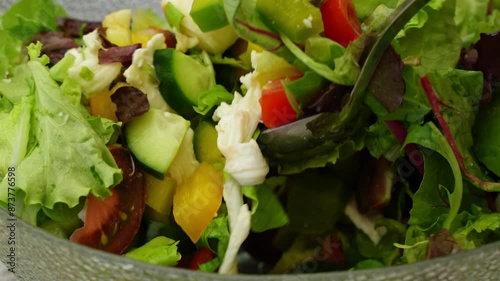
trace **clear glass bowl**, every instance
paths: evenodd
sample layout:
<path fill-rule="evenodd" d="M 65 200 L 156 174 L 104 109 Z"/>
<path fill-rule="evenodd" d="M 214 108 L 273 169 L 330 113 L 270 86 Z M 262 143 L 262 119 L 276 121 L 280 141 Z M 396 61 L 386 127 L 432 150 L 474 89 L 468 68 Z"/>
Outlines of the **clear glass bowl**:
<path fill-rule="evenodd" d="M 452 256 L 413 264 L 367 270 L 293 275 L 236 275 L 230 276 L 198 272 L 175 268 L 156 266 L 117 256 L 69 242 L 17 219 L 15 231 L 15 267 L 16 277 L 20 280 L 62 281 L 83 280 L 157 281 L 198 280 L 209 280 L 284 281 L 324 281 L 328 280 L 345 281 L 419 281 L 427 280 L 474 281 L 487 281 L 500 280 L 500 241 L 473 250 L 456 254 Z M 59 0 L 72 17 L 91 20 L 101 20 L 106 13 L 124 8 L 149 7 L 160 12 L 159 0 L 87 0 L 83 1 Z M 6 265 L 9 261 L 10 246 L 7 241 L 11 233 L 7 226 L 11 222 L 6 212 L 0 208 L 0 260 Z M 1 0 L 0 5 L 0 14 L 15 1 L 11 0 Z M 314 268 L 314 262 L 309 265 Z M 1 274 L 0 279 L 4 280 Z"/>

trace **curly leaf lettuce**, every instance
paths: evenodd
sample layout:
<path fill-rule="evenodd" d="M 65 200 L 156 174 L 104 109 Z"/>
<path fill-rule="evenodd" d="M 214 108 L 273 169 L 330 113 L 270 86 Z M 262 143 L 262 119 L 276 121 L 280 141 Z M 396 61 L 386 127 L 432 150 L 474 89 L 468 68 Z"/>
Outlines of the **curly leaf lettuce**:
<path fill-rule="evenodd" d="M 33 96 L 34 102 L 31 115 L 32 120 L 29 127 L 25 129 L 24 133 L 28 132 L 34 135 L 35 141 L 34 147 L 18 165 L 16 171 L 17 176 L 16 187 L 25 193 L 24 203 L 28 205 L 35 205 L 51 209 L 58 202 L 65 203 L 70 208 L 78 205 L 80 197 L 87 196 L 90 192 L 98 197 L 103 198 L 111 194 L 109 189 L 122 180 L 121 170 L 117 166 L 112 156 L 101 137 L 97 134 L 76 106 L 64 95 L 59 86 L 51 77 L 48 70 L 37 58 L 27 63 L 34 89 Z M 31 50 L 41 47 L 30 45 Z"/>

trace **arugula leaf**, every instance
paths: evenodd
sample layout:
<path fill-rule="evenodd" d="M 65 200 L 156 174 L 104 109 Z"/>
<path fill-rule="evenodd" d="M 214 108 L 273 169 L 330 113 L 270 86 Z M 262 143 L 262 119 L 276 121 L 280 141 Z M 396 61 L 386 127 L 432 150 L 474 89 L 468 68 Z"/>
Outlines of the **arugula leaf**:
<path fill-rule="evenodd" d="M 38 204 L 50 209 L 58 202 L 66 203 L 70 208 L 76 206 L 79 202 L 80 197 L 87 195 L 91 192 L 102 199 L 112 193 L 108 190 L 122 180 L 121 170 L 117 166 L 111 154 L 100 137 L 96 134 L 78 108 L 74 106 L 62 92 L 58 85 L 50 76 L 47 68 L 37 61 L 31 61 L 27 63 L 32 76 L 32 82 L 35 86 L 33 116 L 31 124 L 31 130 L 37 138 L 37 145 L 31 152 L 19 165 L 17 169 L 17 187 L 24 191 L 26 195 L 25 204 Z"/>
<path fill-rule="evenodd" d="M 416 126 L 410 127 L 405 144 L 414 143 L 429 149 L 435 153 L 424 152 L 425 170 L 424 178 L 418 190 L 415 194 L 413 200 L 413 206 L 410 212 L 410 217 L 409 224 L 418 226 L 421 229 L 437 228 L 436 221 L 442 214 L 448 214 L 441 227 L 449 230 L 459 211 L 463 193 L 463 182 L 459 164 L 454 154 L 452 149 L 445 138 L 433 123 L 427 123 L 422 126 Z M 444 203 L 447 207 L 443 209 L 436 208 Z M 440 198 L 447 198 L 447 202 L 440 201 Z M 445 166 L 450 168 L 447 173 Z M 439 192 L 436 197 L 436 188 Z M 446 197 L 442 197 L 444 192 Z"/>
<path fill-rule="evenodd" d="M 279 178 L 269 178 L 262 184 L 255 186 L 243 186 L 242 191 L 243 195 L 252 200 L 251 209 L 251 230 L 255 232 L 262 232 L 271 229 L 282 227 L 288 223 L 289 219 L 283 207 L 273 191 L 278 185 L 284 185 L 286 178 L 281 177 Z"/>

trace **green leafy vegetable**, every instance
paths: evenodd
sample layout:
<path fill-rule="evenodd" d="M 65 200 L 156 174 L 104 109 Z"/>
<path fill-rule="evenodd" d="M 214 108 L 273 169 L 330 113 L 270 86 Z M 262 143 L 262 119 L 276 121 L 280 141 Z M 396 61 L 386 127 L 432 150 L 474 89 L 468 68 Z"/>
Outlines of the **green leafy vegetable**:
<path fill-rule="evenodd" d="M 181 254 L 177 250 L 177 245 L 179 242 L 163 236 L 158 236 L 153 239 L 142 246 L 124 254 L 125 257 L 153 264 L 167 266 L 175 266 L 181 258 Z"/>
<path fill-rule="evenodd" d="M 67 204 L 70 208 L 75 206 L 79 203 L 80 197 L 88 195 L 90 191 L 101 199 L 111 194 L 109 189 L 121 181 L 122 175 L 111 154 L 100 137 L 95 132 L 76 106 L 72 104 L 62 92 L 59 86 L 50 76 L 47 68 L 35 59 L 27 63 L 32 79 L 31 83 L 35 85 L 31 127 L 25 127 L 24 134 L 32 133 L 36 139 L 36 146 L 17 167 L 17 187 L 25 192 L 25 203 L 29 205 L 39 205 L 51 209 L 58 202 Z M 30 49 L 37 48 L 33 44 Z"/>
<path fill-rule="evenodd" d="M 281 177 L 279 178 L 268 178 L 265 183 L 255 186 L 243 186 L 242 191 L 243 195 L 252 200 L 251 209 L 251 230 L 255 232 L 262 232 L 267 230 L 281 227 L 287 224 L 289 220 L 287 215 L 283 207 L 273 191 L 276 187 L 285 183 L 286 178 Z"/>
<path fill-rule="evenodd" d="M 62 16 L 66 16 L 66 12 L 59 4 L 52 0 L 47 1 L 43 0 L 22 0 L 12 5 L 3 15 L 0 19 L 0 36 L 2 39 L 2 43 L 0 47 L 0 77 L 4 77 L 11 69 L 11 67 L 19 63 L 26 61 L 27 56 L 23 55 L 22 48 L 23 40 L 30 40 L 37 32 L 58 30 L 56 18 Z"/>
<path fill-rule="evenodd" d="M 497 94 L 492 102 L 487 107 L 480 110 L 477 116 L 473 130 L 474 136 L 474 141 L 473 150 L 479 161 L 480 161 L 491 171 L 500 177 L 500 161 L 498 160 L 500 157 L 500 98 Z"/>
<path fill-rule="evenodd" d="M 208 272 L 212 272 L 216 270 L 221 264 L 228 246 L 229 242 L 230 233 L 229 232 L 229 223 L 227 214 L 222 213 L 215 218 L 211 221 L 202 235 L 198 243 L 199 247 L 206 247 L 218 255 L 215 258 L 208 262 L 200 265 L 200 270 Z"/>
<path fill-rule="evenodd" d="M 397 39 L 393 42 L 394 47 L 403 59 L 409 57 L 418 57 L 422 63 L 416 68 L 421 75 L 432 70 L 444 71 L 454 68 L 458 61 L 462 47 L 462 42 L 458 31 L 454 21 L 455 13 L 455 0 L 447 0 L 440 9 L 436 10 L 429 5 L 425 7 L 419 12 L 420 16 L 424 15 L 426 19 L 425 23 L 419 28 L 411 23 L 404 28 L 404 36 Z"/>
<path fill-rule="evenodd" d="M 199 97 L 197 106 L 193 106 L 194 109 L 198 114 L 205 115 L 213 108 L 220 105 L 223 102 L 230 104 L 233 100 L 234 96 L 226 90 L 222 85 L 216 85 L 211 88 L 205 92 Z"/>
<path fill-rule="evenodd" d="M 410 212 L 410 225 L 417 225 L 422 229 L 428 229 L 434 225 L 441 214 L 447 214 L 446 220 L 442 223 L 442 228 L 449 229 L 457 215 L 460 208 L 463 192 L 463 187 L 462 176 L 458 162 L 449 144 L 436 126 L 431 123 L 427 123 L 423 126 L 417 126 L 410 128 L 405 144 L 414 143 L 427 148 L 436 153 L 424 153 L 425 163 L 425 174 L 419 189 L 414 195 L 413 206 Z M 444 167 L 450 167 L 449 171 Z"/>

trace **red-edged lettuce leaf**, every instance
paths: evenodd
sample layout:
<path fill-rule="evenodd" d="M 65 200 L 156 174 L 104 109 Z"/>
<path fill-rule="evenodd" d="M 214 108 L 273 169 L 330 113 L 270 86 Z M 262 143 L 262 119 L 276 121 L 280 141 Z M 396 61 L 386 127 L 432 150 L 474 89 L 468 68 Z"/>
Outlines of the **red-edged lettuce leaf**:
<path fill-rule="evenodd" d="M 473 143 L 472 130 L 482 93 L 482 82 L 483 80 L 481 72 L 473 72 L 458 70 L 452 70 L 442 74 L 434 72 L 428 76 L 422 77 L 421 81 L 429 99 L 432 108 L 437 121 L 451 147 L 462 172 L 469 181 L 479 188 L 489 191 L 500 191 L 500 183 L 494 182 L 484 172 L 474 156 L 472 152 Z"/>

